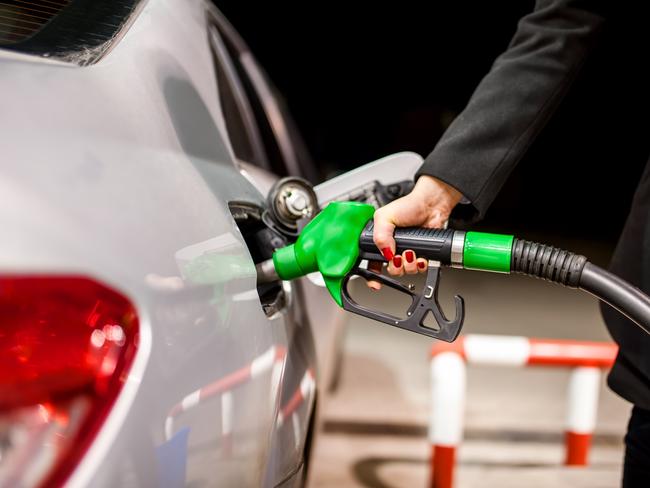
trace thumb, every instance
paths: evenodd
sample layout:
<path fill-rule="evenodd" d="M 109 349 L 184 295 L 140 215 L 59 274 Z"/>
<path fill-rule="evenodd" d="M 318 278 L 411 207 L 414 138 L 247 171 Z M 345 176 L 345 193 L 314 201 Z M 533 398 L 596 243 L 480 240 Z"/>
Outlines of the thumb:
<path fill-rule="evenodd" d="M 389 261 L 391 261 L 395 252 L 395 242 L 393 237 L 395 226 L 392 216 L 386 214 L 380 210 L 375 212 L 374 219 L 373 239 L 377 247 L 385 258 Z"/>

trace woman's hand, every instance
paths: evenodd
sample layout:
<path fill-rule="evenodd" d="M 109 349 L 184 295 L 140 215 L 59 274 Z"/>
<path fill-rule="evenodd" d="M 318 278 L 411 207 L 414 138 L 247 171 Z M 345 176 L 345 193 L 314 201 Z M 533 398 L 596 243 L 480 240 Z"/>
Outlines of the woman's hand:
<path fill-rule="evenodd" d="M 449 185 L 431 176 L 422 175 L 418 180 L 411 193 L 377 210 L 374 215 L 374 241 L 384 257 L 389 261 L 388 270 L 389 274 L 399 276 L 405 273 L 412 274 L 425 271 L 427 267 L 427 263 L 425 259 L 417 257 L 413 251 L 408 250 L 400 255 L 395 255 L 396 248 L 393 234 L 396 227 L 411 227 L 416 226 L 430 228 L 440 228 L 444 227 L 452 210 L 462 200 L 462 194 Z M 368 286 L 373 289 L 380 289 L 380 283 L 373 281 L 369 281 Z M 369 263 L 370 269 L 378 271 L 377 263 Z"/>

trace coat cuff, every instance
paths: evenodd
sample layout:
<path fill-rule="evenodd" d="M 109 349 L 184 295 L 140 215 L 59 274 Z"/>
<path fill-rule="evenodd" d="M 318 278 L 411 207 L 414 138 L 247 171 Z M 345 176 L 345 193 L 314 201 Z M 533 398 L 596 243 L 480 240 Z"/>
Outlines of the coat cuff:
<path fill-rule="evenodd" d="M 483 218 L 489 204 L 480 207 L 481 201 L 473 192 L 473 188 L 467 185 L 460 178 L 455 178 L 453 172 L 444 171 L 444 167 L 436 167 L 432 168 L 426 159 L 424 163 L 416 173 L 414 177 L 415 182 L 422 175 L 431 176 L 451 186 L 462 194 L 462 199 L 452 212 L 451 219 L 457 222 L 464 223 L 473 223 Z"/>

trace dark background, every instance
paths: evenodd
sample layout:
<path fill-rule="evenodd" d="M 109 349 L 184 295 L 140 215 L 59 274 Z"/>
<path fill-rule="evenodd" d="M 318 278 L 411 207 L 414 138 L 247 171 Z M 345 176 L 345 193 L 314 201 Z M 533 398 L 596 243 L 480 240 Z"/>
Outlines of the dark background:
<path fill-rule="evenodd" d="M 412 150 L 427 156 L 452 119 L 462 110 L 474 89 L 499 54 L 506 49 L 520 17 L 532 9 L 533 1 L 489 2 L 403 2 L 383 8 L 378 2 L 351 6 L 349 2 L 303 2 L 297 5 L 280 2 L 252 4 L 238 0 L 217 1 L 218 6 L 246 40 L 284 97 L 315 161 L 329 176 L 397 151 Z M 516 232 L 526 238 L 546 233 L 570 238 L 591 239 L 613 244 L 624 223 L 633 193 L 649 153 L 647 60 L 648 54 L 643 11 L 621 9 L 610 20 L 601 42 L 559 112 L 519 165 L 479 227 Z"/>

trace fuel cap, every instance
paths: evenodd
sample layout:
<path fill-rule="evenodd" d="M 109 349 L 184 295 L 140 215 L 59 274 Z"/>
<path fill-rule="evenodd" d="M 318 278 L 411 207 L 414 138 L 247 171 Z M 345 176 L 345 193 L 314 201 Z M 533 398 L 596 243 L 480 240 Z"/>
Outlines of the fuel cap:
<path fill-rule="evenodd" d="M 293 234 L 297 232 L 310 220 L 317 214 L 319 209 L 316 195 L 311 184 L 307 181 L 298 177 L 286 177 L 277 181 L 271 189 L 268 196 L 268 209 L 276 224 L 284 228 Z"/>

